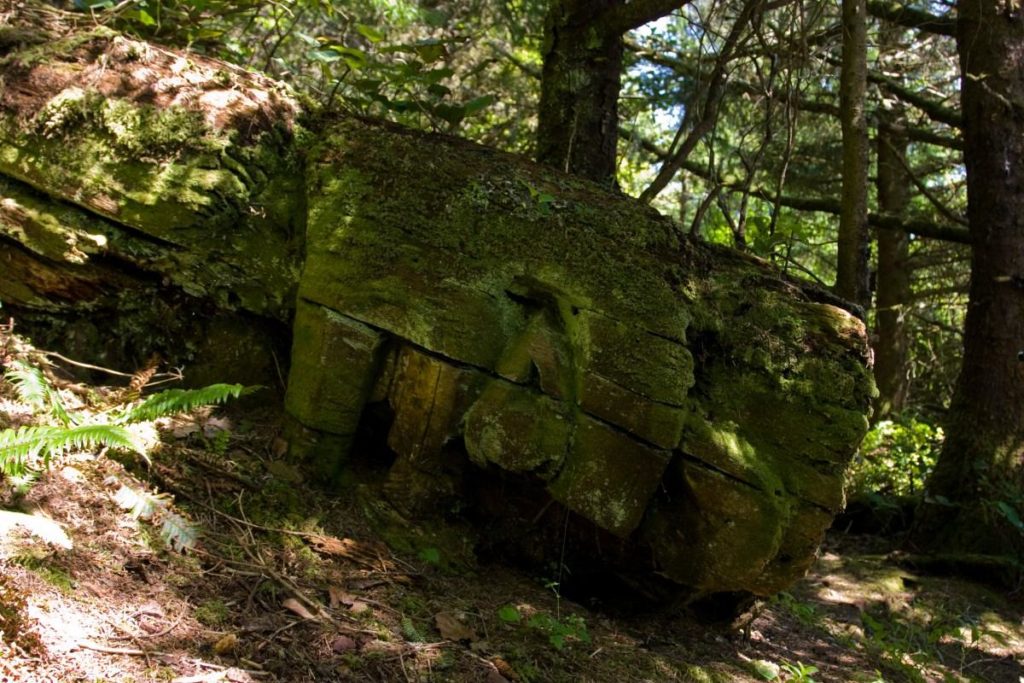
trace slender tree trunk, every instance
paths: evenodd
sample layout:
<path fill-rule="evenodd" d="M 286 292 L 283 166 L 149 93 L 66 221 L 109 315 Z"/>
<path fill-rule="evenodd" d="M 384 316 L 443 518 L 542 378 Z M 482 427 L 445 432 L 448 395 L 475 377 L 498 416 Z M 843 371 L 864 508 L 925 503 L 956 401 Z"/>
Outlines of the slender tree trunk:
<path fill-rule="evenodd" d="M 545 27 L 544 59 L 537 139 L 537 160 L 562 170 L 611 186 L 615 178 L 618 123 L 618 104 L 624 48 L 622 34 L 603 25 L 601 15 L 617 5 L 617 0 L 597 0 L 593 2 L 581 2 L 577 0 L 557 0 L 551 4 Z"/>
<path fill-rule="evenodd" d="M 879 394 L 875 402 L 873 417 L 875 421 L 885 419 L 902 410 L 905 405 L 909 386 L 908 375 L 909 349 L 905 319 L 911 296 L 910 275 L 907 265 L 909 250 L 909 235 L 905 232 L 880 229 L 877 233 L 878 253 L 876 304 L 875 355 L 875 376 Z M 910 196 L 911 180 L 903 162 L 908 144 L 905 134 L 887 121 L 891 116 L 885 115 L 886 121 L 879 124 L 877 143 L 877 193 L 880 212 L 899 217 L 905 212 Z"/>
<path fill-rule="evenodd" d="M 868 267 L 870 248 L 867 217 L 868 139 L 865 111 L 865 99 L 867 75 L 866 56 L 866 11 L 865 0 L 842 0 L 843 41 L 840 92 L 840 114 L 842 130 L 843 170 L 842 196 L 839 233 L 836 293 L 866 309 L 870 304 Z"/>
<path fill-rule="evenodd" d="M 926 505 L 918 539 L 937 549 L 1007 554 L 1023 550 L 1024 537 L 1006 521 L 1006 511 L 985 501 L 1000 501 L 1020 509 L 1024 486 L 1024 365 L 1018 355 L 1024 346 L 1024 17 L 1018 7 L 995 0 L 960 0 L 958 41 L 962 74 L 962 105 L 964 114 L 965 160 L 968 183 L 968 215 L 972 240 L 972 270 L 963 365 L 951 407 L 944 450 L 928 486 L 931 497 L 954 505 Z"/>

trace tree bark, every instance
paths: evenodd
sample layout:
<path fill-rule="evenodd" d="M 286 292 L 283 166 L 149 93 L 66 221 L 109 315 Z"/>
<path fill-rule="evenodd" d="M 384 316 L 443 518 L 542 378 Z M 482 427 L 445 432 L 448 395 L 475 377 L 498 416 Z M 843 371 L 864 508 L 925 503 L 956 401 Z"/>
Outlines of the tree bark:
<path fill-rule="evenodd" d="M 906 322 L 912 295 L 908 260 L 910 236 L 904 232 L 880 230 L 875 232 L 878 249 L 876 288 L 874 343 L 876 385 L 879 393 L 874 402 L 872 421 L 877 422 L 899 414 L 906 404 L 909 386 L 909 340 Z M 905 161 L 909 142 L 905 127 L 905 118 L 899 112 L 883 107 L 878 111 L 878 130 L 876 142 L 877 176 L 876 184 L 878 208 L 880 213 L 899 218 L 905 214 L 910 200 L 913 181 Z M 900 30 L 884 25 L 879 32 L 879 50 L 884 56 L 899 48 Z"/>
<path fill-rule="evenodd" d="M 537 160 L 562 171 L 584 177 L 610 187 L 615 179 L 617 155 L 618 105 L 624 49 L 622 33 L 607 23 L 607 15 L 621 0 L 601 0 L 591 3 L 574 0 L 557 0 L 552 2 L 545 24 L 544 60 L 538 116 Z"/>
<path fill-rule="evenodd" d="M 917 539 L 931 548 L 1022 556 L 1022 537 L 994 502 L 1015 506 L 1020 515 L 1024 488 L 1024 364 L 1019 360 L 1024 338 L 1024 17 L 1016 5 L 995 0 L 962 0 L 959 4 L 958 46 L 960 51 L 969 219 L 972 242 L 972 267 L 962 369 L 950 410 L 944 448 L 927 488 L 932 500 L 944 503 L 926 506 Z"/>
<path fill-rule="evenodd" d="M 899 413 L 905 407 L 909 386 L 909 342 L 905 319 L 911 302 L 911 283 L 907 260 L 909 255 L 909 233 L 880 229 L 877 233 L 878 255 L 876 284 L 875 374 L 879 395 L 875 401 L 872 419 L 877 422 Z M 897 130 L 889 126 L 880 126 L 877 147 L 878 178 L 877 185 L 879 210 L 886 214 L 898 217 L 905 211 L 909 201 L 911 181 L 898 155 L 904 154 L 908 146 L 906 138 Z"/>
<path fill-rule="evenodd" d="M 618 102 L 623 66 L 624 34 L 687 4 L 687 0 L 552 0 L 546 17 L 537 136 L 536 160 L 562 171 L 593 180 L 607 187 L 615 186 L 618 132 Z"/>
<path fill-rule="evenodd" d="M 867 69 L 866 64 L 866 0 L 842 0 L 843 43 L 840 82 L 840 113 L 842 132 L 842 194 L 838 243 L 836 293 L 866 309 L 870 306 L 869 269 L 870 244 L 868 226 L 867 188 L 868 180 L 868 139 L 865 112 Z"/>

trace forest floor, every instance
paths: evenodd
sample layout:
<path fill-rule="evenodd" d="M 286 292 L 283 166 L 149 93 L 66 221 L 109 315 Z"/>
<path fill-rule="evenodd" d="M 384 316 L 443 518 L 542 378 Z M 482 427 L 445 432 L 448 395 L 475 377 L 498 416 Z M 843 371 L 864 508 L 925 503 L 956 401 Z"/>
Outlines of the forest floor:
<path fill-rule="evenodd" d="M 739 633 L 705 627 L 671 614 L 613 614 L 566 600 L 550 580 L 502 565 L 449 564 L 435 547 L 412 551 L 385 544 L 369 521 L 375 515 L 366 495 L 329 496 L 302 482 L 301 473 L 286 461 L 274 411 L 251 407 L 214 414 L 207 410 L 157 422 L 160 442 L 149 467 L 111 453 L 71 453 L 58 458 L 26 492 L 0 491 L 0 509 L 15 509 L 54 521 L 66 532 L 71 548 L 41 527 L 42 539 L 19 526 L 0 526 L 0 682 L 91 681 L 468 681 L 502 682 L 629 681 L 981 681 L 1024 682 L 1024 596 L 959 579 L 924 575 L 902 568 L 886 539 L 832 533 L 811 572 L 791 590 L 763 603 L 755 619 Z M 0 427 L 28 423 L 31 411 L 0 386 Z M 74 394 L 92 401 L 104 390 L 78 386 Z"/>

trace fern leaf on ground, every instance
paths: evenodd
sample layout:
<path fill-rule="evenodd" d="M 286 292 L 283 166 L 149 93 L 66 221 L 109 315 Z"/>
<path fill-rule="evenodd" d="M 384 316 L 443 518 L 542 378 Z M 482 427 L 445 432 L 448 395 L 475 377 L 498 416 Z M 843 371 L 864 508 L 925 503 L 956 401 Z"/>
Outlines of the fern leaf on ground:
<path fill-rule="evenodd" d="M 223 403 L 250 390 L 239 384 L 215 384 L 203 388 L 190 390 L 176 389 L 167 390 L 150 396 L 137 405 L 124 411 L 115 421 L 118 424 L 127 424 L 152 420 L 189 411 L 199 407 Z"/>
<path fill-rule="evenodd" d="M 115 495 L 115 502 L 135 518 L 160 524 L 160 534 L 165 543 L 175 550 L 184 552 L 194 547 L 198 539 L 199 529 L 196 525 L 172 509 L 172 503 L 166 496 L 137 489 L 123 484 Z"/>
<path fill-rule="evenodd" d="M 20 361 L 15 361 L 4 371 L 5 379 L 13 386 L 20 401 L 29 405 L 34 408 L 41 409 L 46 406 L 49 384 L 45 377 L 39 369 Z"/>
<path fill-rule="evenodd" d="M 182 516 L 170 510 L 165 510 L 161 522 L 160 534 L 166 544 L 179 552 L 184 552 L 193 548 L 198 540 L 199 528 L 194 524 Z"/>
<path fill-rule="evenodd" d="M 122 426 L 98 424 L 73 427 L 30 426 L 0 431 L 0 472 L 8 476 L 18 476 L 24 474 L 28 463 L 41 456 L 45 465 L 56 455 L 68 449 L 76 449 L 83 450 L 100 446 L 133 451 L 144 455 L 144 451 L 137 443 L 135 438 Z"/>
<path fill-rule="evenodd" d="M 38 410 L 48 410 L 61 424 L 66 425 L 71 424 L 71 417 L 59 394 L 39 368 L 17 360 L 5 371 L 5 378 L 15 389 L 19 400 Z"/>

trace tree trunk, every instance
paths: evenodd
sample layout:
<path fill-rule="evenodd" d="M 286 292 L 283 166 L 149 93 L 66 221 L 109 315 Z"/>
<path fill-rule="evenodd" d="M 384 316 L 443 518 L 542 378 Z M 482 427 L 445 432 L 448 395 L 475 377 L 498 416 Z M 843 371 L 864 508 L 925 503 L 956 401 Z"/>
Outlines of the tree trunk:
<path fill-rule="evenodd" d="M 907 267 L 909 252 L 909 234 L 900 231 L 878 230 L 877 234 L 878 256 L 875 340 L 875 376 L 879 394 L 874 403 L 873 420 L 880 421 L 899 413 L 905 405 L 909 384 L 908 366 L 909 358 L 909 343 L 905 320 L 911 300 L 910 272 Z M 898 217 L 903 215 L 909 201 L 911 180 L 903 162 L 908 144 L 900 129 L 887 122 L 879 124 L 877 143 L 877 184 L 879 212 Z"/>
<path fill-rule="evenodd" d="M 124 38 L 100 26 L 69 30 L 67 16 L 21 1 L 0 0 L 0 16 L 13 14 L 17 32 L 0 32 L 0 260 L 0 299 L 57 326 L 89 322 L 83 348 L 116 334 L 139 355 L 158 349 L 173 359 L 187 353 L 225 372 L 271 362 L 276 343 L 293 342 L 286 400 L 291 450 L 327 485 L 360 470 L 349 459 L 362 455 L 388 474 L 380 493 L 409 516 L 463 509 L 503 530 L 494 543 L 522 546 L 543 561 L 573 562 L 573 574 L 603 567 L 648 590 L 667 585 L 691 599 L 722 593 L 772 594 L 803 574 L 843 498 L 843 473 L 864 431 L 872 387 L 863 325 L 829 294 L 787 278 L 761 261 L 708 245 L 680 241 L 674 225 L 649 208 L 581 179 L 467 142 L 355 119 L 305 115 L 283 86 L 225 64 Z M 567 518 L 582 533 L 566 538 Z"/>
<path fill-rule="evenodd" d="M 869 269 L 870 244 L 867 219 L 868 143 L 865 102 L 867 72 L 866 59 L 866 0 L 842 0 L 842 18 L 843 34 L 840 91 L 840 113 L 842 132 L 842 195 L 838 244 L 838 263 L 835 290 L 838 295 L 858 304 L 865 310 L 870 306 Z"/>
<path fill-rule="evenodd" d="M 931 498 L 945 504 L 927 506 L 918 539 L 931 548 L 1022 556 L 1022 535 L 1010 522 L 1003 503 L 1021 514 L 1024 495 L 1024 365 L 1019 358 L 1024 341 L 1024 17 L 1016 6 L 994 0 L 962 0 L 959 5 L 958 43 L 960 52 L 969 220 L 972 239 L 972 269 L 962 368 L 950 410 L 944 449 L 927 487 Z"/>
<path fill-rule="evenodd" d="M 609 187 L 614 183 L 616 172 L 618 129 L 618 105 L 624 49 L 622 34 L 602 23 L 602 16 L 619 4 L 619 0 L 601 0 L 594 2 L 582 2 L 578 0 L 557 0 L 552 2 L 545 24 L 544 58 L 537 132 L 537 160 L 562 171 L 590 179 Z"/>

